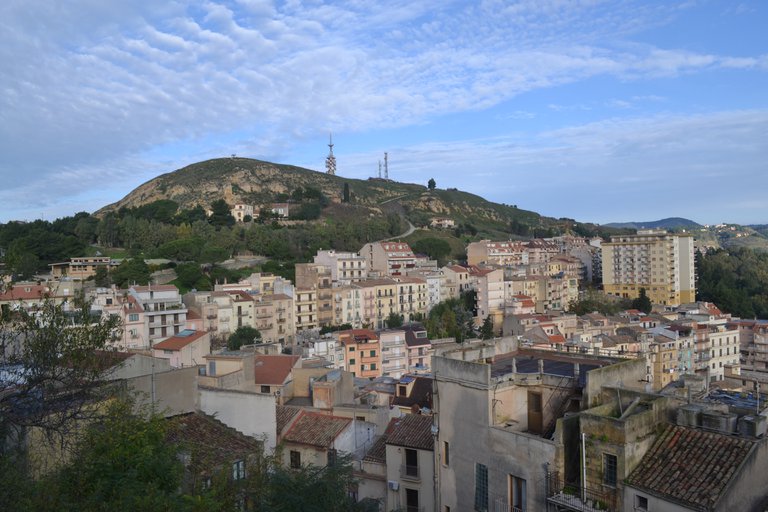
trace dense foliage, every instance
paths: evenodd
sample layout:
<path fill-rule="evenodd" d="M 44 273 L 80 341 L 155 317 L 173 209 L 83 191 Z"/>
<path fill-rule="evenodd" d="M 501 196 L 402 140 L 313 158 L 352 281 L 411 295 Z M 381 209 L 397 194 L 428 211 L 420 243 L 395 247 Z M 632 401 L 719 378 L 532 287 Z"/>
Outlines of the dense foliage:
<path fill-rule="evenodd" d="M 214 214 L 207 218 L 202 208 L 178 211 L 175 202 L 164 200 L 133 209 L 123 209 L 97 218 L 83 212 L 51 222 L 37 221 L 31 223 L 11 222 L 0 225 L 0 257 L 6 265 L 6 271 L 18 278 L 31 278 L 36 273 L 47 270 L 48 264 L 95 253 L 94 244 L 105 250 L 125 248 L 128 255 L 209 264 L 224 261 L 239 251 L 247 251 L 283 262 L 309 261 L 318 249 L 357 251 L 367 242 L 400 234 L 404 229 L 400 217 L 394 214 L 372 217 L 355 217 L 353 222 L 330 219 L 284 226 L 271 217 L 259 217 L 264 223 L 234 224 L 226 203 L 217 200 L 212 206 Z M 317 219 L 328 201 L 320 192 L 311 188 L 294 191 L 294 196 L 300 200 L 292 214 L 295 219 Z M 112 280 L 118 284 L 132 281 L 132 275 L 127 278 L 120 276 Z M 193 285 L 191 276 L 187 275 L 184 281 Z"/>
<path fill-rule="evenodd" d="M 473 324 L 475 301 L 475 292 L 467 292 L 458 299 L 449 299 L 439 303 L 432 308 L 424 324 L 430 339 L 435 339 L 452 337 L 459 343 L 475 336 Z"/>
<path fill-rule="evenodd" d="M 705 255 L 697 254 L 696 263 L 698 277 L 697 284 L 698 299 L 715 303 L 721 310 L 743 318 L 753 318 L 768 319 L 768 253 L 755 251 L 747 248 L 711 251 Z"/>
<path fill-rule="evenodd" d="M 227 341 L 227 348 L 230 350 L 239 350 L 244 345 L 251 345 L 255 343 L 261 343 L 261 333 L 255 328 L 248 326 L 241 326 L 236 329 L 229 337 Z"/>
<path fill-rule="evenodd" d="M 571 302 L 568 307 L 568 312 L 579 316 L 596 312 L 607 316 L 614 315 L 623 310 L 629 309 L 632 305 L 629 300 L 608 296 L 595 290 L 589 290 L 577 301 Z"/>

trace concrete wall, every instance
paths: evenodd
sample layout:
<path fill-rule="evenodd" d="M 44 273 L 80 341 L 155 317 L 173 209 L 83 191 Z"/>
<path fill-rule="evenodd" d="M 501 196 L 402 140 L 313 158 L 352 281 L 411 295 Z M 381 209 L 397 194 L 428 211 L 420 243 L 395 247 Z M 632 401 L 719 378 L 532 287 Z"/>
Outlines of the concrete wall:
<path fill-rule="evenodd" d="M 362 461 L 355 464 L 355 470 L 354 475 L 358 482 L 358 501 L 365 499 L 377 500 L 380 504 L 380 510 L 385 510 L 387 494 L 386 465 L 382 463 L 368 462 Z"/>
<path fill-rule="evenodd" d="M 155 373 L 164 372 L 170 370 L 170 363 L 168 359 L 162 358 L 155 358 L 140 354 L 134 354 L 123 362 L 109 371 L 105 378 L 108 380 L 114 380 L 127 379 L 151 374 L 153 370 L 153 363 Z"/>
<path fill-rule="evenodd" d="M 698 509 L 686 507 L 680 504 L 657 497 L 647 492 L 628 485 L 624 488 L 623 502 L 623 506 L 622 510 L 631 511 L 635 510 L 636 496 L 641 496 L 647 498 L 647 510 L 652 511 L 675 512 L 689 512 Z M 733 510 L 748 510 L 746 509 L 730 509 Z"/>
<path fill-rule="evenodd" d="M 293 396 L 307 398 L 311 396 L 310 385 L 310 378 L 318 378 L 325 375 L 330 371 L 326 368 L 295 368 L 292 370 L 293 384 Z"/>
<path fill-rule="evenodd" d="M 589 371 L 587 375 L 586 386 L 584 390 L 584 397 L 586 406 L 590 408 L 599 405 L 601 389 L 605 386 L 617 386 L 640 391 L 644 391 L 647 383 L 645 380 L 646 376 L 646 366 L 649 364 L 645 358 L 637 358 L 623 361 Z"/>
<path fill-rule="evenodd" d="M 155 401 L 155 410 L 167 416 L 192 412 L 198 408 L 197 384 L 198 371 L 196 366 L 155 373 L 154 377 Z M 137 377 L 126 379 L 126 385 L 136 402 L 137 407 L 151 405 L 152 391 L 152 375 L 146 375 Z"/>
<path fill-rule="evenodd" d="M 276 410 L 275 397 L 270 394 L 262 394 L 244 391 L 219 389 L 200 387 L 199 394 L 200 410 L 215 417 L 227 425 L 247 435 L 263 440 L 265 452 L 268 453 L 274 450 L 276 446 Z"/>

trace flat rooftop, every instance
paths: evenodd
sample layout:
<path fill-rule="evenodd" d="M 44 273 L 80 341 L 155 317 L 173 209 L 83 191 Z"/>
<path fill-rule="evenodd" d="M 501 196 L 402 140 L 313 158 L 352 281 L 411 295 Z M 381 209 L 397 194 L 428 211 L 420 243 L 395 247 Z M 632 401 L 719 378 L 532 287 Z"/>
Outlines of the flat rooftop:
<path fill-rule="evenodd" d="M 517 351 L 496 356 L 491 366 L 491 376 L 495 378 L 512 373 L 512 360 L 515 359 L 516 373 L 527 374 L 539 373 L 539 360 L 543 360 L 545 374 L 567 377 L 574 377 L 575 371 L 575 364 L 579 364 L 579 384 L 586 385 L 586 375 L 590 370 L 616 363 L 616 360 L 604 358 L 594 358 L 584 354 L 575 354 L 521 349 Z"/>

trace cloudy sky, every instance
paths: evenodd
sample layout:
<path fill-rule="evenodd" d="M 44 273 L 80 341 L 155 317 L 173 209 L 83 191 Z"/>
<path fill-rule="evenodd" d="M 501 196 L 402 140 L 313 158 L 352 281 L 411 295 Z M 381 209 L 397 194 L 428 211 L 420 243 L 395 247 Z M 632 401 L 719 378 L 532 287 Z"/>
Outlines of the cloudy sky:
<path fill-rule="evenodd" d="M 0 220 L 50 218 L 99 209 L 155 176 L 201 160 L 233 154 L 323 170 L 329 132 L 333 132 L 339 175 L 356 178 L 374 176 L 384 152 L 389 152 L 390 178 L 423 184 L 433 177 L 440 188 L 455 187 L 547 215 L 602 223 L 680 216 L 703 222 L 768 223 L 768 2 L 587 0 L 460 1 L 362 0 L 339 2 L 245 0 L 209 2 L 138 0 L 3 0 L 0 13 Z"/>

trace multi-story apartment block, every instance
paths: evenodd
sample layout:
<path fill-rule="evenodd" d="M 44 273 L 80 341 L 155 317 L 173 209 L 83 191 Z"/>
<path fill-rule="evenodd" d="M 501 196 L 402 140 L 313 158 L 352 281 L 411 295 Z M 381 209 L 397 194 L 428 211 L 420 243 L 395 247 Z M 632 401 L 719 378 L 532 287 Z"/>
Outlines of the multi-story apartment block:
<path fill-rule="evenodd" d="M 380 276 L 401 276 L 406 274 L 406 272 L 417 267 L 418 260 L 423 259 L 416 256 L 408 244 L 403 242 L 372 242 L 364 245 L 359 254 L 367 260 L 369 273 L 375 272 Z"/>
<path fill-rule="evenodd" d="M 612 242 L 602 243 L 603 277 L 603 285 L 606 293 L 626 298 L 635 298 L 639 296 L 640 288 L 644 288 L 648 297 L 656 304 L 673 305 L 693 302 L 695 298 L 694 245 L 693 236 L 684 234 L 669 234 L 662 230 L 639 230 L 637 234 L 612 237 Z"/>
<path fill-rule="evenodd" d="M 416 314 L 426 314 L 428 310 L 427 283 L 424 279 L 413 277 L 400 277 L 395 279 L 397 291 L 397 307 L 395 312 L 401 315 L 406 323 L 411 321 Z"/>
<path fill-rule="evenodd" d="M 441 268 L 447 279 L 448 286 L 456 290 L 450 295 L 457 298 L 462 293 L 469 290 L 474 289 L 474 283 L 470 276 L 468 268 L 460 265 L 452 265 Z"/>
<path fill-rule="evenodd" d="M 319 324 L 318 322 L 317 301 L 317 290 L 314 288 L 300 288 L 296 287 L 294 299 L 296 331 L 318 328 Z"/>
<path fill-rule="evenodd" d="M 693 323 L 693 330 L 695 345 L 695 351 L 694 366 L 696 374 L 706 377 L 711 382 L 723 380 L 725 376 L 725 365 L 738 366 L 740 359 L 739 334 L 737 329 L 721 324 L 714 325 L 701 323 Z"/>
<path fill-rule="evenodd" d="M 397 302 L 398 293 L 397 282 L 391 279 L 369 279 L 358 283 L 352 286 L 360 289 L 361 320 L 363 325 L 378 329 L 386 327 L 385 321 L 390 314 L 399 312 L 399 308 Z"/>
<path fill-rule="evenodd" d="M 357 253 L 351 252 L 345 252 L 330 250 L 320 250 L 314 258 L 314 263 L 330 268 L 331 278 L 334 284 L 343 285 L 348 285 L 352 283 L 366 279 L 368 276 L 368 266 L 366 258 Z"/>
<path fill-rule="evenodd" d="M 473 242 L 467 245 L 467 265 L 492 264 L 504 266 L 510 265 L 514 266 L 528 264 L 528 255 L 525 250 L 526 246 L 525 242 L 511 241 L 505 241 L 493 242 L 489 240 L 485 240 L 477 242 Z"/>
<path fill-rule="evenodd" d="M 149 286 L 134 286 L 128 289 L 128 294 L 132 296 L 144 311 L 145 324 L 148 329 L 148 339 L 152 342 L 161 340 L 179 333 L 185 328 L 187 308 L 183 303 L 178 288 L 172 285 L 151 285 Z"/>
<path fill-rule="evenodd" d="M 415 374 L 416 373 L 425 373 L 430 371 L 432 352 L 432 346 L 426 330 L 421 324 L 411 323 L 403 327 L 405 334 L 405 338 L 407 349 L 407 373 Z"/>
<path fill-rule="evenodd" d="M 407 358 L 406 338 L 405 331 L 401 329 L 387 329 L 378 332 L 381 347 L 382 367 L 382 375 L 392 377 L 398 379 L 407 373 Z"/>
<path fill-rule="evenodd" d="M 343 347 L 343 363 L 338 363 L 340 368 L 350 372 L 356 377 L 373 378 L 382 376 L 382 358 L 380 341 L 376 333 L 368 329 L 355 329 L 337 332 L 335 336 Z"/>
<path fill-rule="evenodd" d="M 314 263 L 296 264 L 296 285 L 298 289 L 305 290 L 311 289 L 315 291 L 315 295 L 317 302 L 314 309 L 316 313 L 316 319 L 315 321 L 318 326 L 329 326 L 334 324 L 333 298 L 331 269 L 323 265 Z"/>

